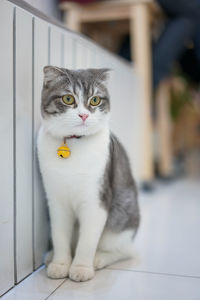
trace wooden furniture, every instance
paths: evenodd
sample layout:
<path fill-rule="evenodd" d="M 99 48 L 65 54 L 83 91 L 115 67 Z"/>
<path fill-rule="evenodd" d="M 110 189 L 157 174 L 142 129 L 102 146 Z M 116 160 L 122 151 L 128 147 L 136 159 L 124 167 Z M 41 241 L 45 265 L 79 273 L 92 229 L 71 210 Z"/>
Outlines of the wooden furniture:
<path fill-rule="evenodd" d="M 156 97 L 157 117 L 156 122 L 156 126 L 159 140 L 159 144 L 158 155 L 159 155 L 158 164 L 159 173 L 164 177 L 170 177 L 172 174 L 172 141 L 171 143 L 172 136 L 170 112 L 169 110 L 170 108 L 170 82 L 167 80 L 163 80 L 165 81 L 161 82 L 157 90 Z"/>
<path fill-rule="evenodd" d="M 141 167 L 140 172 L 140 179 L 144 182 L 151 182 L 154 176 L 153 163 L 152 120 L 152 86 L 151 53 L 151 46 L 150 19 L 152 11 L 157 11 L 157 6 L 153 0 L 111 0 L 107 1 L 102 1 L 82 6 L 69 2 L 61 3 L 60 8 L 64 14 L 64 21 L 67 27 L 76 31 L 81 31 L 81 25 L 84 23 L 89 23 L 116 20 L 121 20 L 128 19 L 130 22 L 131 52 L 136 69 L 139 75 L 141 82 L 141 87 L 142 93 L 140 102 L 142 100 L 141 107 L 140 116 L 142 123 L 140 143 L 141 155 L 140 163 Z"/>

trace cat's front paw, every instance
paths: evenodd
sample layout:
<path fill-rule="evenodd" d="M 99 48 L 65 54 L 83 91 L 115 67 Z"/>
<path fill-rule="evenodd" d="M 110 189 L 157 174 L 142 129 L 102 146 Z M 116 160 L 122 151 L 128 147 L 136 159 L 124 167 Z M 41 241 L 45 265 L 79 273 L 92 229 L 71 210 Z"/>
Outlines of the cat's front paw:
<path fill-rule="evenodd" d="M 94 269 L 91 267 L 84 266 L 80 265 L 72 265 L 69 272 L 69 276 L 71 280 L 79 282 L 82 281 L 87 281 L 93 278 L 95 273 L 94 274 Z"/>
<path fill-rule="evenodd" d="M 60 264 L 52 262 L 50 263 L 49 264 L 47 268 L 47 274 L 49 278 L 55 279 L 59 279 L 64 278 L 68 276 L 69 266 L 70 268 L 69 264 Z"/>

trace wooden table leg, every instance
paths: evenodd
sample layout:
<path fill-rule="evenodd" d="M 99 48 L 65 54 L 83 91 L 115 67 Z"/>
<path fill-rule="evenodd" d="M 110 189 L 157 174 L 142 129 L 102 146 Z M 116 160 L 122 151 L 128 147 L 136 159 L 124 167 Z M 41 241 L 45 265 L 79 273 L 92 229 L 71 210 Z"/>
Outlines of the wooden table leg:
<path fill-rule="evenodd" d="M 151 114 L 152 108 L 152 83 L 151 60 L 151 52 L 150 31 L 148 5 L 144 3 L 132 5 L 131 12 L 131 20 L 130 24 L 131 40 L 131 48 L 134 66 L 139 75 L 141 83 L 142 94 L 141 95 L 141 99 L 132 99 L 135 101 L 143 101 L 140 104 L 141 108 L 140 112 L 140 122 L 138 130 L 140 130 L 140 168 L 139 175 L 140 181 L 145 182 L 151 182 L 154 176 L 153 163 L 153 141 L 152 118 Z"/>
<path fill-rule="evenodd" d="M 78 5 L 69 3 L 71 4 L 68 9 L 64 11 L 64 22 L 67 28 L 74 31 L 79 32 L 81 31 L 80 17 L 80 7 Z"/>
<path fill-rule="evenodd" d="M 170 108 L 170 104 L 169 85 L 167 81 L 163 81 L 159 86 L 156 95 L 157 118 L 156 125 L 159 138 L 159 154 L 158 152 L 159 157 L 158 166 L 160 174 L 165 177 L 172 175 L 172 158 L 171 135 L 171 127 Z"/>

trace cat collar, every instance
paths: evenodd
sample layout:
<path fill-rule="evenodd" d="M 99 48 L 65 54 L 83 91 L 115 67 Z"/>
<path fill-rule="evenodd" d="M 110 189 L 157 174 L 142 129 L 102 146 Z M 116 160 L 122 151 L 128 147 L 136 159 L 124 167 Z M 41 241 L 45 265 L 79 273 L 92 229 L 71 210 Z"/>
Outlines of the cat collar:
<path fill-rule="evenodd" d="M 57 150 L 57 155 L 61 158 L 66 158 L 70 157 L 71 153 L 71 152 L 68 146 L 67 145 L 66 140 L 69 139 L 75 138 L 78 139 L 82 137 L 83 136 L 81 136 L 71 135 L 73 136 L 65 137 L 64 136 L 63 143 Z"/>

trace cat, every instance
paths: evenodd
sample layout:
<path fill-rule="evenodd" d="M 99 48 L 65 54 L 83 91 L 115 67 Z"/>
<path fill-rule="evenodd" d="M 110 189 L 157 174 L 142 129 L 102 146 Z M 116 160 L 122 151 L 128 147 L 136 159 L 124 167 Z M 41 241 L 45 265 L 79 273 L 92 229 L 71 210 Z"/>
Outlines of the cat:
<path fill-rule="evenodd" d="M 44 71 L 44 77 L 41 106 L 42 122 L 38 137 L 38 153 L 40 168 L 47 196 L 49 210 L 53 248 L 53 256 L 47 267 L 47 275 L 51 278 L 63 278 L 68 276 L 73 281 L 86 281 L 94 277 L 94 271 L 105 267 L 119 260 L 131 257 L 133 253 L 133 240 L 138 228 L 140 219 L 136 186 L 130 170 L 129 163 L 125 150 L 118 140 L 111 132 L 109 128 L 110 110 L 109 94 L 107 89 L 108 69 L 94 69 L 72 70 L 50 66 L 45 66 Z M 59 157 L 56 150 L 62 145 L 64 137 L 70 150 L 70 156 L 66 158 Z M 74 254 L 72 246 L 75 242 Z"/>

